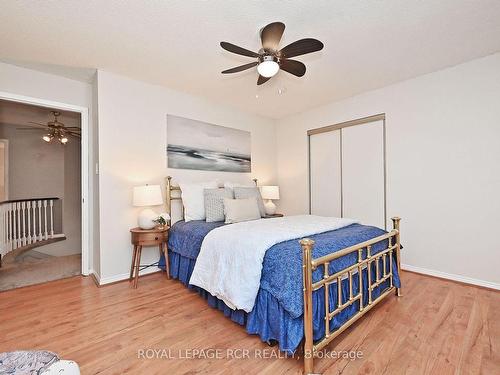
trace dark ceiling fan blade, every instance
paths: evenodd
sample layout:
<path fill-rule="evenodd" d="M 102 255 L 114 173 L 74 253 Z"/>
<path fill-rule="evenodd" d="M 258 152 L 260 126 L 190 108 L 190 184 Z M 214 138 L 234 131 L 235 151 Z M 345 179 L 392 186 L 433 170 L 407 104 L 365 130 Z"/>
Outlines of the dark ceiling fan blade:
<path fill-rule="evenodd" d="M 280 50 L 280 55 L 284 58 L 288 58 L 306 54 L 322 50 L 324 46 L 323 43 L 318 40 L 311 38 L 305 38 L 307 39 L 302 39 L 294 42 L 286 46 Z"/>
<path fill-rule="evenodd" d="M 261 39 L 263 48 L 277 51 L 281 39 L 285 29 L 285 25 L 281 22 L 273 22 L 262 28 L 261 33 Z"/>
<path fill-rule="evenodd" d="M 259 57 L 259 54 L 227 42 L 220 42 L 221 47 L 226 50 L 233 53 L 245 56 L 252 57 Z"/>
<path fill-rule="evenodd" d="M 26 126 L 39 127 L 48 128 L 47 124 L 44 124 L 33 122 L 30 121 Z"/>
<path fill-rule="evenodd" d="M 225 74 L 240 72 L 249 69 L 258 65 L 258 61 L 254 62 L 243 65 L 229 69 L 225 70 L 220 73 Z"/>
<path fill-rule="evenodd" d="M 24 127 L 26 128 L 17 127 L 16 130 L 22 130 L 39 131 L 48 131 L 48 129 L 44 129 L 36 127 Z"/>
<path fill-rule="evenodd" d="M 75 127 L 66 127 L 66 125 L 63 129 L 73 130 L 80 131 L 81 131 L 81 128 L 79 127 L 73 126 Z"/>
<path fill-rule="evenodd" d="M 299 77 L 301 77 L 305 74 L 306 70 L 306 66 L 301 62 L 295 60 L 291 60 L 285 59 L 280 61 L 280 68 L 285 71 Z"/>
<path fill-rule="evenodd" d="M 258 81 L 257 80 L 257 85 L 261 85 L 268 81 L 268 80 L 273 77 L 265 77 L 259 74 Z"/>
<path fill-rule="evenodd" d="M 64 132 L 67 134 L 73 137 L 80 139 L 81 137 L 82 136 L 78 133 L 68 132 Z"/>

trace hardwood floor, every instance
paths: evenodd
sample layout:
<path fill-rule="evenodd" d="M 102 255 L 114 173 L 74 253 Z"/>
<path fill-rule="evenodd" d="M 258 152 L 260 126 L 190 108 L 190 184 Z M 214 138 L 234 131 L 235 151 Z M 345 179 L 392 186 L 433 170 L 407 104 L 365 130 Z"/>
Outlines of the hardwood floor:
<path fill-rule="evenodd" d="M 81 367 L 82 374 L 192 374 L 196 373 L 219 374 L 293 374 L 301 372 L 302 362 L 293 358 L 276 359 L 277 349 L 261 342 L 258 337 L 248 335 L 243 328 L 227 319 L 217 310 L 210 308 L 203 299 L 174 280 L 166 280 L 164 274 L 154 274 L 142 278 L 136 291 L 127 281 L 97 289 L 91 278 L 76 277 L 0 293 L 0 352 L 21 349 L 44 349 L 56 352 L 63 358 L 77 361 Z M 331 344 L 327 350 L 362 352 L 362 358 L 354 360 L 325 358 L 316 360 L 315 371 L 328 374 L 498 374 L 500 369 L 500 293 L 493 291 L 405 272 L 403 276 L 403 298 L 389 297 Z M 181 358 L 196 354 L 189 349 L 203 350 L 198 356 L 220 353 L 223 359 Z M 238 359 L 238 351 L 232 357 L 225 349 L 246 349 L 250 358 Z M 153 353 L 144 349 L 156 349 L 160 358 L 147 359 Z M 263 358 L 254 358 L 254 353 L 260 353 Z M 171 359 L 166 358 L 169 348 Z"/>

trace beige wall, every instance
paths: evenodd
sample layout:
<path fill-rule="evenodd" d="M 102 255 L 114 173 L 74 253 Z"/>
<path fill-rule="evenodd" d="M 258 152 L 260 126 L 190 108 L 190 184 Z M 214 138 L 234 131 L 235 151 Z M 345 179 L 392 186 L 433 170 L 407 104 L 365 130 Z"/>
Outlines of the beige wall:
<path fill-rule="evenodd" d="M 105 72 L 98 71 L 99 147 L 100 171 L 99 181 L 101 233 L 100 237 L 101 257 L 101 282 L 108 282 L 127 277 L 131 259 L 131 250 L 129 229 L 137 225 L 137 215 L 139 210 L 131 206 L 133 186 L 149 183 L 161 183 L 167 174 L 171 174 L 176 181 L 183 180 L 248 180 L 252 177 L 258 178 L 262 184 L 276 182 L 275 144 L 275 134 L 274 121 L 246 113 L 203 99 L 157 86 L 136 81 Z M 172 114 L 220 125 L 251 131 L 252 140 L 252 174 L 167 169 L 166 150 L 166 114 Z M 143 251 L 143 263 L 149 263 L 158 259 L 158 249 L 151 248 Z"/>
<path fill-rule="evenodd" d="M 51 255 L 60 256 L 81 253 L 81 207 L 80 200 L 81 196 L 80 187 L 80 143 L 71 139 L 66 146 L 55 143 L 47 143 L 41 140 L 40 132 L 22 131 L 16 130 L 16 125 L 0 123 L 0 138 L 9 139 L 9 199 L 23 199 L 43 197 L 57 197 L 61 199 L 56 205 L 58 215 L 55 216 L 55 227 L 58 232 L 62 231 L 67 237 L 66 241 L 56 243 L 37 248 L 38 251 Z"/>
<path fill-rule="evenodd" d="M 402 263 L 411 269 L 494 287 L 500 287 L 500 250 L 496 236 L 500 223 L 500 200 L 497 195 L 500 190 L 500 105 L 500 53 L 364 94 L 280 120 L 277 129 L 277 151 L 278 177 L 281 190 L 279 209 L 290 215 L 308 212 L 308 181 L 307 130 L 380 113 L 386 113 L 387 119 L 388 215 L 402 215 L 402 242 L 405 247 L 402 257 Z"/>

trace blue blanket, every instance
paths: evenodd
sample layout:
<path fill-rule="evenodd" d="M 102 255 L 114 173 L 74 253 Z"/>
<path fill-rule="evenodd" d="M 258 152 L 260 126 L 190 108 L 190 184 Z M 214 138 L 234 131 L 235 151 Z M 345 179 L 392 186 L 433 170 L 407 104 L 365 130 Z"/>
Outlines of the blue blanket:
<path fill-rule="evenodd" d="M 191 259 L 197 259 L 198 255 L 200 251 L 202 242 L 205 236 L 212 230 L 218 227 L 225 225 L 224 222 L 207 222 L 203 220 L 197 220 L 188 222 L 182 221 L 176 222 L 169 231 L 169 237 L 168 246 L 169 250 L 173 251 L 182 256 Z"/>
<path fill-rule="evenodd" d="M 260 288 L 254 308 L 247 316 L 241 311 L 232 311 L 215 299 L 211 304 L 216 305 L 235 321 L 244 324 L 246 319 L 246 326 L 249 333 L 259 334 L 262 339 L 266 341 L 273 339 L 279 341 L 280 349 L 290 352 L 295 351 L 303 336 L 302 251 L 298 241 L 294 239 L 274 245 L 266 253 L 264 260 Z M 186 223 L 182 221 L 175 224 L 170 231 L 169 242 L 170 257 L 173 268 L 172 275 L 187 284 L 204 238 L 209 231 L 224 224 L 220 223 L 207 223 L 203 221 L 193 221 Z M 314 258 L 329 254 L 350 246 L 384 234 L 384 230 L 375 227 L 355 224 L 340 229 L 310 236 L 315 242 L 313 253 Z M 315 339 L 322 337 L 324 326 L 323 314 L 324 310 L 324 294 L 321 290 L 314 293 L 313 298 L 314 333 Z M 350 254 L 330 263 L 330 273 L 332 274 L 357 262 L 357 254 Z M 358 310 L 359 305 L 355 303 L 332 320 L 331 328 L 338 327 Z M 387 247 L 387 240 L 373 245 L 372 250 L 373 255 Z M 330 293 L 330 306 L 335 306 L 337 299 L 337 288 L 332 286 Z M 342 283 L 343 300 L 347 301 L 349 290 L 346 279 Z M 313 272 L 313 282 L 321 279 L 323 271 L 321 267 Z M 393 265 L 395 287 L 400 285 L 394 258 Z M 388 285 L 388 281 L 374 291 L 374 297 L 380 294 Z M 354 277 L 353 294 L 359 291 L 358 279 Z M 365 269 L 363 277 L 364 281 L 363 289 L 367 289 L 367 273 Z M 372 279 L 374 280 L 375 265 L 372 263 Z M 389 268 L 388 259 L 385 267 Z M 206 292 L 201 292 L 207 299 Z M 365 304 L 367 303 L 365 292 Z"/>

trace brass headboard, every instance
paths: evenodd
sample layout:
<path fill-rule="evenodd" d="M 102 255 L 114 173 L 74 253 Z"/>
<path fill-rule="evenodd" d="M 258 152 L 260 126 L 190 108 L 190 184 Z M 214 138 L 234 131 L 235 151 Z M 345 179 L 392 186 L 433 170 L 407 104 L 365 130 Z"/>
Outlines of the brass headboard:
<path fill-rule="evenodd" d="M 179 186 L 174 186 L 172 183 L 172 177 L 167 175 L 166 180 L 166 206 L 167 212 L 171 217 L 168 221 L 166 225 L 171 226 L 172 220 L 172 201 L 179 200 L 181 204 L 181 211 L 182 219 L 185 219 L 184 206 L 182 202 L 181 190 Z M 253 179 L 256 186 L 257 186 L 258 179 Z"/>

